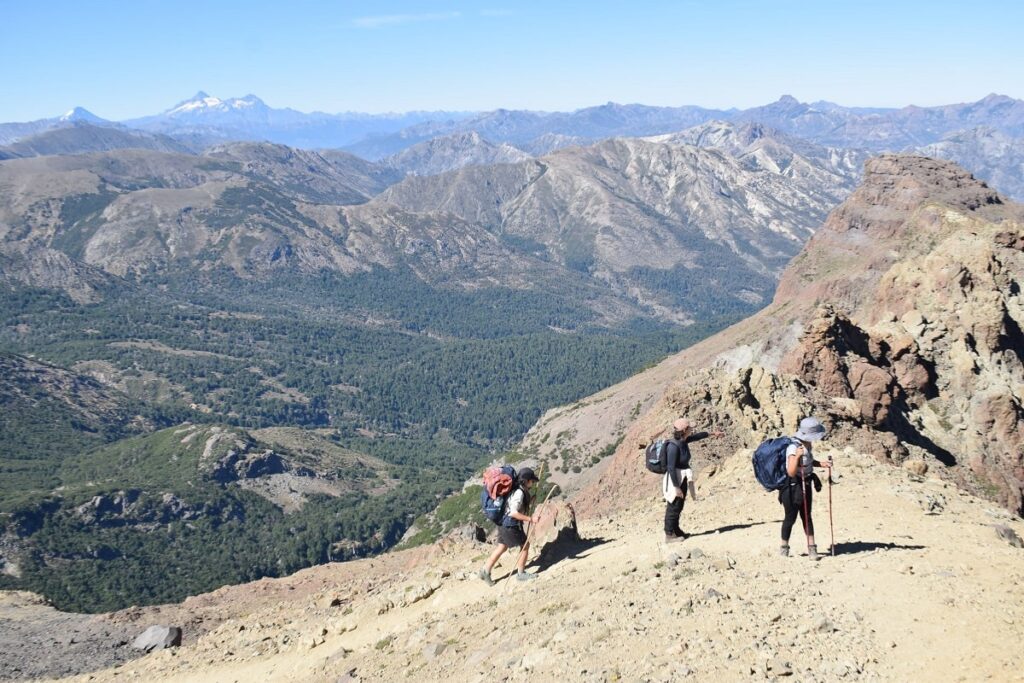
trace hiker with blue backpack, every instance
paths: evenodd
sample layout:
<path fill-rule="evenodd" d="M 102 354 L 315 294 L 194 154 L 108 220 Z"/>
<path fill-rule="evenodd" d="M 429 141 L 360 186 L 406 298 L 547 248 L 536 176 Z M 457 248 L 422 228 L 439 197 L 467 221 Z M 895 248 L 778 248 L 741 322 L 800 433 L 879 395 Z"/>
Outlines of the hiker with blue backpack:
<path fill-rule="evenodd" d="M 531 468 L 525 466 L 517 473 L 510 467 L 506 466 L 485 472 L 485 485 L 482 497 L 485 515 L 498 523 L 498 545 L 478 574 L 489 585 L 495 584 L 490 574 L 493 568 L 503 554 L 510 548 L 521 548 L 517 561 L 517 580 L 526 581 L 536 578 L 535 574 L 526 573 L 525 567 L 529 553 L 529 543 L 523 527 L 524 522 L 536 524 L 539 519 L 539 515 L 530 515 L 531 491 L 540 480 Z M 489 510 L 493 510 L 494 514 L 489 514 Z M 493 474 L 494 481 L 489 480 Z"/>
<path fill-rule="evenodd" d="M 831 461 L 819 462 L 813 458 L 812 442 L 823 439 L 827 432 L 821 421 L 813 417 L 806 417 L 800 421 L 798 432 L 791 437 L 782 437 L 765 440 L 755 452 L 753 462 L 756 477 L 766 490 L 778 490 L 778 498 L 784 509 L 784 518 L 782 524 L 780 554 L 785 557 L 789 556 L 790 548 L 789 541 L 792 529 L 798 516 L 802 521 L 808 545 L 808 556 L 815 561 L 819 559 L 815 542 L 812 515 L 813 491 L 821 492 L 822 482 L 813 471 L 814 467 L 832 468 Z"/>
<path fill-rule="evenodd" d="M 671 439 L 655 440 L 646 448 L 647 470 L 663 475 L 662 482 L 662 493 L 666 503 L 664 518 L 665 543 L 672 543 L 684 540 L 689 536 L 678 525 L 688 492 L 693 500 L 697 501 L 689 444 L 702 440 L 710 436 L 717 437 L 725 436 L 723 431 L 693 433 L 690 422 L 685 418 L 679 418 L 672 423 L 671 427 L 673 434 Z M 667 427 L 651 437 L 654 439 L 667 430 Z"/>

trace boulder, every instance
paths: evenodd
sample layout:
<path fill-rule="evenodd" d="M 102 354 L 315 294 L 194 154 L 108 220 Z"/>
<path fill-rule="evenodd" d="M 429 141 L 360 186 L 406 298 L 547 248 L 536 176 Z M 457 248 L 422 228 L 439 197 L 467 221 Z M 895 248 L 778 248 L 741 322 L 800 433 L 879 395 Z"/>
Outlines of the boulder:
<path fill-rule="evenodd" d="M 909 472 L 918 476 L 924 476 L 928 470 L 928 464 L 922 460 L 908 460 L 903 463 L 903 467 Z"/>
<path fill-rule="evenodd" d="M 1012 546 L 1018 548 L 1024 548 L 1024 542 L 1016 532 L 1011 528 L 1005 525 L 999 525 L 995 527 L 996 534 Z"/>
<path fill-rule="evenodd" d="M 161 625 L 155 625 L 148 628 L 133 641 L 132 647 L 146 652 L 179 646 L 181 644 L 182 632 L 181 628 Z"/>

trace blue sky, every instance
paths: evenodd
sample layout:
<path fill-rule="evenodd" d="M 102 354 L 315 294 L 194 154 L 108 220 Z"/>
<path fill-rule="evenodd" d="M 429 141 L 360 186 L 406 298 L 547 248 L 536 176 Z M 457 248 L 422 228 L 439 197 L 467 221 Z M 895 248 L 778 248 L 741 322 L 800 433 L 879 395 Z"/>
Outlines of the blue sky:
<path fill-rule="evenodd" d="M 971 2 L 747 0 L 633 2 L 368 2 L 135 0 L 131 2 L 53 0 L 47 3 L 0 0 L 0 122 L 56 116 L 77 104 L 114 121 L 159 112 L 201 89 L 221 98 L 256 93 L 272 106 L 325 111 L 489 110 L 497 107 L 566 110 L 608 102 L 743 108 L 766 103 L 788 93 L 804 101 L 825 99 L 848 105 L 875 106 L 931 105 L 976 100 L 991 92 L 1024 98 L 1024 1 L 975 0 Z"/>

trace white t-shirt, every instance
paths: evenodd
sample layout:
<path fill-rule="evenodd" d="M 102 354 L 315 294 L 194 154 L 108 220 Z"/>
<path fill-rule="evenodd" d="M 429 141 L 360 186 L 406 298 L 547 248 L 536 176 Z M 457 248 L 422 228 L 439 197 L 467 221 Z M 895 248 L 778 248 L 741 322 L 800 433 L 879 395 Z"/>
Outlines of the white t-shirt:
<path fill-rule="evenodd" d="M 799 477 L 810 477 L 813 471 L 813 457 L 811 447 L 808 445 L 804 447 L 804 453 L 798 462 L 796 476 Z M 788 458 L 796 454 L 798 448 L 798 444 L 791 444 L 787 447 L 786 456 L 788 465 Z"/>
<path fill-rule="evenodd" d="M 510 495 L 507 503 L 506 514 L 510 515 L 514 512 L 526 515 L 523 509 L 524 499 L 524 493 L 522 489 L 517 487 Z"/>

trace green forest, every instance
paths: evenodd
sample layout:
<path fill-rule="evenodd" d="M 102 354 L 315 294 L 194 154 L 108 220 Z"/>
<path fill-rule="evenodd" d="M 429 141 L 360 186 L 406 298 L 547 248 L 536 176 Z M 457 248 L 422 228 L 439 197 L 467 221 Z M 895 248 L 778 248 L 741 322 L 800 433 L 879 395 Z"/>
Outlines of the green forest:
<path fill-rule="evenodd" d="M 467 292 L 424 283 L 402 272 L 377 270 L 354 276 L 293 276 L 260 283 L 213 270 L 195 278 L 158 277 L 113 286 L 98 303 L 82 305 L 53 290 L 9 288 L 0 299 L 0 352 L 43 362 L 81 375 L 98 367 L 117 389 L 106 410 L 77 410 L 74 396 L 54 396 L 30 380 L 2 388 L 0 420 L 0 521 L 21 540 L 20 578 L 2 575 L 0 586 L 41 592 L 62 609 L 98 611 L 184 598 L 229 583 L 285 574 L 313 564 L 377 552 L 396 544 L 415 519 L 427 513 L 495 454 L 513 445 L 546 409 L 579 399 L 628 376 L 749 313 L 734 307 L 687 328 L 633 321 L 602 327 L 572 293 L 532 292 L 497 288 Z M 312 496 L 300 510 L 287 513 L 256 493 L 210 479 L 196 458 L 160 431 L 182 424 L 216 424 L 241 432 L 278 425 L 323 430 L 340 446 L 381 460 L 396 485 L 380 492 L 359 489 L 341 496 Z M 134 516 L 94 519 L 76 512 L 97 496 L 130 495 Z M 160 511 L 165 492 L 202 514 L 186 520 Z"/>

